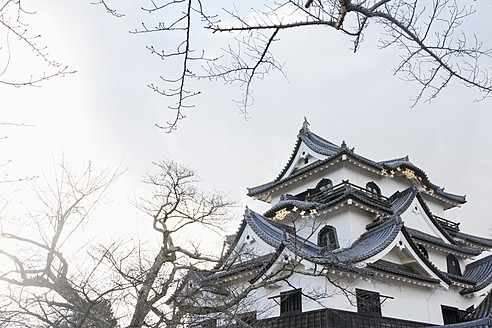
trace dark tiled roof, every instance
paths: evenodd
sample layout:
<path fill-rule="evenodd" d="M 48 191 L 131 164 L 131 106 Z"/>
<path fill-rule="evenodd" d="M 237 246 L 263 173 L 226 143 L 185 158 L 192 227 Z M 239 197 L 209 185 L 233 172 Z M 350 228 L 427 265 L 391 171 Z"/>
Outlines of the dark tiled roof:
<path fill-rule="evenodd" d="M 417 187 L 413 186 L 408 188 L 401 192 L 398 191 L 393 194 L 389 199 L 391 203 L 391 207 L 390 207 L 392 215 L 400 215 L 406 211 L 413 201 L 418 192 Z M 387 220 L 387 218 L 381 217 L 366 226 L 366 229 L 370 229 L 379 225 Z"/>
<path fill-rule="evenodd" d="M 477 248 L 471 247 L 466 247 L 452 244 L 444 243 L 441 239 L 421 232 L 410 228 L 406 228 L 412 238 L 430 243 L 447 249 L 453 251 L 468 255 L 472 255 L 475 256 L 481 254 L 481 250 Z"/>
<path fill-rule="evenodd" d="M 248 223 L 259 237 L 268 244 L 276 248 L 282 244 L 296 254 L 315 263 L 324 264 L 330 264 L 334 263 L 343 264 L 350 264 L 364 260 L 378 253 L 390 244 L 396 236 L 402 226 L 402 222 L 399 217 L 395 217 L 372 229 L 361 235 L 358 240 L 353 243 L 351 247 L 343 249 L 339 249 L 332 252 L 328 251 L 324 248 L 291 233 L 280 226 L 272 224 L 273 222 L 250 210 L 246 210 L 245 217 Z"/>
<path fill-rule="evenodd" d="M 294 207 L 294 206 L 301 210 L 305 210 L 316 209 L 318 212 L 336 205 L 349 199 L 352 199 L 378 211 L 386 212 L 388 214 L 401 214 L 409 207 L 419 190 L 414 186 L 410 187 L 401 192 L 396 192 L 389 198 L 385 198 L 386 200 L 379 199 L 372 194 L 361 192 L 361 188 L 345 182 L 341 184 L 343 188 L 338 188 L 334 187 L 334 189 L 341 189 L 332 193 L 333 197 L 326 198 L 327 202 L 304 201 L 296 199 L 286 199 L 280 201 L 263 214 L 268 217 L 274 216 L 277 211 L 285 208 L 290 209 Z"/>
<path fill-rule="evenodd" d="M 318 153 L 324 155 L 329 156 L 333 156 L 339 151 L 340 147 L 324 139 L 313 133 L 303 124 L 303 126 L 298 133 L 294 149 L 289 159 L 283 169 L 279 174 L 274 181 L 279 181 L 284 175 L 292 164 L 295 158 L 295 156 L 302 142 L 304 142 L 309 148 Z"/>
<path fill-rule="evenodd" d="M 465 241 L 476 245 L 485 247 L 492 248 L 492 239 L 474 236 L 460 232 L 449 229 L 448 231 L 451 236 L 457 239 L 461 239 Z"/>
<path fill-rule="evenodd" d="M 327 193 L 327 195 L 332 197 L 326 197 L 326 202 L 306 201 L 291 199 L 282 200 L 270 208 L 264 215 L 268 217 L 274 216 L 277 211 L 286 208 L 296 207 L 301 210 L 305 210 L 316 209 L 318 212 L 345 201 L 348 199 L 352 199 L 374 209 L 391 214 L 392 212 L 392 206 L 387 202 L 381 201 L 376 198 L 372 197 L 366 193 L 360 191 L 360 188 L 356 188 L 350 184 L 344 183 L 339 188 L 335 187 L 336 190 L 331 195 Z"/>
<path fill-rule="evenodd" d="M 411 278 L 417 280 L 439 284 L 440 280 L 435 278 L 425 276 L 414 273 L 399 269 L 394 266 L 382 265 L 384 264 L 378 263 L 368 263 L 368 266 L 374 269 L 394 274 Z"/>
<path fill-rule="evenodd" d="M 217 264 L 218 265 L 215 265 L 214 269 L 218 269 L 222 266 L 224 265 L 224 260 L 228 259 L 238 242 L 247 224 L 246 220 L 243 218 L 239 227 L 235 235 L 234 241 L 231 244 L 224 255 L 221 258 Z"/>
<path fill-rule="evenodd" d="M 257 195 L 274 187 L 284 182 L 301 175 L 313 169 L 328 163 L 342 153 L 342 149 L 339 153 L 331 157 L 329 157 L 324 160 L 314 162 L 308 165 L 297 171 L 293 172 L 290 176 L 264 184 L 256 187 L 248 188 L 248 196 L 253 196 Z"/>
<path fill-rule="evenodd" d="M 457 195 L 449 193 L 444 191 L 444 188 L 438 186 L 431 182 L 426 173 L 421 169 L 409 161 L 407 156 L 406 158 L 379 162 L 379 164 L 384 166 L 385 169 L 396 170 L 399 166 L 402 170 L 407 168 L 415 172 L 417 176 L 421 177 L 424 184 L 434 190 L 435 193 L 445 198 L 461 204 L 466 203 L 466 196 Z"/>
<path fill-rule="evenodd" d="M 479 305 L 467 319 L 471 320 L 475 320 L 487 317 L 491 318 L 492 314 L 492 292 L 489 291 L 489 292 L 482 302 Z"/>
<path fill-rule="evenodd" d="M 217 272 L 209 275 L 201 279 L 202 284 L 206 284 L 214 281 L 218 279 L 234 275 L 241 273 L 250 271 L 261 267 L 270 262 L 275 253 L 271 253 L 253 259 L 236 264 L 226 269 L 227 270 Z"/>
<path fill-rule="evenodd" d="M 164 302 L 167 304 L 171 304 L 175 302 L 179 302 L 179 299 L 185 299 L 190 297 L 199 290 L 199 285 L 202 279 L 203 279 L 210 273 L 206 272 L 202 272 L 191 270 L 189 270 L 183 278 L 182 278 L 173 294 Z M 186 289 L 187 285 L 191 285 L 194 287 Z"/>
<path fill-rule="evenodd" d="M 305 210 L 306 211 L 311 209 L 315 209 L 322 205 L 321 203 L 317 202 L 306 201 L 291 199 L 286 199 L 280 201 L 264 213 L 265 216 L 270 217 L 274 216 L 276 212 L 284 208 L 291 208 L 296 207 L 301 210 Z M 340 199 L 342 198 L 341 196 Z"/>
<path fill-rule="evenodd" d="M 280 184 L 305 173 L 313 169 L 328 163 L 344 154 L 360 162 L 379 170 L 385 169 L 390 170 L 395 170 L 399 167 L 403 169 L 407 168 L 413 170 L 421 178 L 423 183 L 430 188 L 438 195 L 453 202 L 461 204 L 466 203 L 466 197 L 445 192 L 444 189 L 432 183 L 427 176 L 425 172 L 409 161 L 408 156 L 401 158 L 377 162 L 356 154 L 353 149 L 348 149 L 344 142 L 342 146 L 338 146 L 320 137 L 312 132 L 304 125 L 299 132 L 293 152 L 284 168 L 280 173 L 273 181 L 254 187 L 248 189 L 248 196 L 256 196 Z M 285 175 L 293 163 L 296 154 L 300 146 L 303 141 L 309 148 L 318 153 L 327 156 L 324 160 L 314 162 L 308 165 L 286 177 Z"/>
<path fill-rule="evenodd" d="M 392 203 L 391 209 L 393 214 L 399 215 L 406 211 L 411 204 L 418 193 L 418 189 L 415 185 L 411 185 L 413 186 L 406 189 L 401 192 L 398 191 L 389 198 Z"/>
<path fill-rule="evenodd" d="M 309 130 L 304 128 L 299 131 L 298 138 L 305 142 L 306 145 L 317 153 L 329 156 L 331 156 L 335 154 L 339 151 L 341 147 L 334 144 L 313 133 Z"/>
<path fill-rule="evenodd" d="M 409 157 L 407 156 L 404 157 L 387 160 L 378 162 L 383 165 L 387 165 L 393 167 L 397 167 L 403 164 L 409 163 Z"/>
<path fill-rule="evenodd" d="M 257 235 L 264 241 L 268 244 L 276 249 L 281 245 L 285 235 L 287 234 L 287 230 L 282 228 L 281 226 L 271 224 L 269 219 L 258 219 L 259 214 L 256 213 L 247 208 L 244 215 L 245 220 Z"/>
<path fill-rule="evenodd" d="M 422 255 L 412 240 L 419 233 L 413 230 L 408 231 L 404 226 L 399 216 L 393 215 L 387 217 L 364 233 L 349 247 L 330 251 L 296 235 L 292 227 L 270 220 L 251 210 L 246 208 L 243 221 L 239 232 L 243 231 L 245 224 L 249 225 L 259 238 L 274 248 L 275 252 L 255 259 L 228 267 L 222 265 L 222 269 L 218 269 L 215 273 L 201 276 L 202 286 L 214 280 L 252 270 L 256 272 L 250 280 L 255 281 L 260 278 L 277 259 L 281 252 L 286 249 L 300 257 L 315 263 L 335 268 L 334 269 L 358 272 L 355 264 L 376 255 L 391 244 L 397 235 L 401 231 L 421 260 L 441 279 L 447 284 L 451 284 L 454 279 L 445 273 L 441 272 L 438 268 Z M 480 279 L 483 267 L 492 268 L 491 256 L 468 266 L 462 281 L 472 284 Z M 394 272 L 394 269 L 383 268 L 373 264 L 371 269 L 390 270 L 396 274 L 401 274 L 414 279 L 418 279 L 429 282 L 439 282 L 439 279 L 419 275 L 414 273 L 404 272 Z M 409 191 L 398 194 L 406 201 L 399 202 L 404 206 L 415 193 Z M 445 244 L 449 247 L 457 247 L 459 246 Z M 236 240 L 233 244 L 237 243 L 239 236 L 236 236 Z M 226 256 L 231 255 L 231 250 L 229 250 Z M 369 271 L 363 274 L 371 274 Z"/>
<path fill-rule="evenodd" d="M 472 279 L 457 275 L 446 272 L 441 272 L 445 275 L 448 276 L 451 280 L 471 285 L 475 285 L 476 281 Z"/>
<path fill-rule="evenodd" d="M 361 235 L 350 247 L 333 251 L 328 251 L 324 248 L 314 244 L 291 233 L 286 229 L 281 226 L 272 224 L 273 221 L 267 219 L 251 210 L 246 210 L 245 217 L 248 223 L 259 237 L 266 242 L 277 249 L 282 245 L 298 256 L 318 264 L 329 266 L 339 269 L 352 271 L 356 271 L 354 264 L 367 259 L 377 254 L 390 245 L 401 230 L 411 246 L 421 259 L 429 268 L 433 272 L 446 283 L 451 284 L 452 280 L 444 274 L 431 262 L 422 255 L 412 240 L 410 235 L 403 226 L 403 223 L 399 216 L 391 216 Z"/>
<path fill-rule="evenodd" d="M 457 244 L 457 243 L 451 236 L 448 232 L 449 231 L 443 228 L 443 227 L 437 220 L 426 203 L 425 202 L 420 194 L 417 194 L 416 196 L 419 203 L 430 220 L 447 240 L 452 244 Z"/>
<path fill-rule="evenodd" d="M 471 280 L 476 282 L 475 287 L 466 288 L 459 292 L 462 294 L 465 294 L 475 292 L 480 290 L 492 283 L 492 254 L 486 257 L 471 263 L 467 265 L 463 277 Z"/>
<path fill-rule="evenodd" d="M 348 149 L 344 141 L 340 147 L 328 141 L 309 130 L 304 123 L 304 125 L 300 130 L 295 143 L 294 149 L 289 159 L 284 167 L 277 177 L 271 182 L 260 185 L 256 187 L 248 188 L 248 195 L 253 196 L 257 195 L 290 179 L 309 171 L 314 168 L 321 166 L 342 155 L 345 154 L 359 161 L 372 166 L 380 170 L 384 167 L 380 164 L 357 154 L 352 150 Z M 311 149 L 317 153 L 328 157 L 326 159 L 314 162 L 293 173 L 289 177 L 284 176 L 293 163 L 296 154 L 302 142 L 303 142 Z"/>
<path fill-rule="evenodd" d="M 224 286 L 220 285 L 206 285 L 202 286 L 201 290 L 209 292 L 214 294 L 226 296 L 230 295 L 230 293 Z"/>
<path fill-rule="evenodd" d="M 359 239 L 349 248 L 345 252 L 346 256 L 352 260 L 358 262 L 369 258 L 375 255 L 387 247 L 396 237 L 403 226 L 403 223 L 398 216 L 394 216 L 381 225 L 370 230 L 361 235 Z"/>

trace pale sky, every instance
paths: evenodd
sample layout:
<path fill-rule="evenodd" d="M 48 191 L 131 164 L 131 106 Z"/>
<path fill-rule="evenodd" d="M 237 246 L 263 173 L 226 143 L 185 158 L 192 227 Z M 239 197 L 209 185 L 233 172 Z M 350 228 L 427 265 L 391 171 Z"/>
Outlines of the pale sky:
<path fill-rule="evenodd" d="M 277 176 L 289 157 L 304 116 L 308 119 L 314 132 L 339 145 L 344 140 L 360 154 L 376 161 L 409 155 L 412 162 L 424 170 L 432 182 L 453 193 L 467 195 L 468 203 L 461 209 L 447 213 L 448 219 L 461 221 L 462 231 L 488 236 L 492 225 L 488 205 L 491 193 L 492 137 L 489 127 L 492 121 L 492 99 L 476 102 L 480 95 L 454 82 L 429 104 L 423 102 L 410 109 L 417 86 L 391 75 L 399 60 L 393 49 L 381 51 L 374 42 L 377 36 L 366 35 L 366 41 L 358 53 L 353 54 L 349 40 L 332 29 L 297 29 L 279 35 L 280 41 L 273 46 L 280 62 L 285 62 L 286 79 L 278 72 L 253 83 L 255 103 L 250 109 L 251 119 L 244 122 L 232 100 L 239 95 L 239 87 L 218 82 L 201 84 L 202 95 L 196 98 L 196 108 L 186 113 L 187 117 L 171 135 L 153 126 L 172 119 L 173 113 L 168 111 L 169 100 L 152 92 L 146 85 L 157 82 L 160 75 L 170 69 L 162 60 L 150 56 L 145 46 L 155 42 L 170 42 L 166 33 L 144 36 L 127 33 L 149 16 L 139 11 L 141 4 L 128 1 L 119 8 L 127 16 L 117 19 L 107 14 L 102 7 L 91 5 L 89 1 L 24 1 L 25 8 L 37 12 L 31 19 L 31 28 L 43 36 L 39 43 L 48 46 L 51 55 L 78 73 L 43 83 L 42 88 L 16 88 L 0 85 L 2 121 L 29 124 L 34 127 L 0 127 L 7 138 L 0 143 L 3 159 L 12 161 L 3 168 L 11 178 L 41 175 L 42 169 L 49 171 L 52 160 L 63 152 L 69 161 L 90 160 L 100 166 L 121 164 L 129 169 L 112 194 L 115 203 L 106 207 L 94 219 L 105 233 L 117 235 L 123 228 L 131 232 L 138 216 L 126 199 L 140 192 L 141 175 L 150 168 L 152 161 L 168 158 L 185 163 L 198 170 L 207 188 L 225 191 L 241 204 L 238 213 L 247 205 L 261 213 L 266 207 L 247 198 L 245 189 L 270 181 Z M 492 31 L 491 21 L 482 10 L 474 20 L 485 31 Z M 13 64 L 28 70 L 35 64 L 16 52 Z M 492 35 L 482 32 L 483 42 L 492 48 Z M 201 44 L 219 42 L 204 34 Z M 239 220 L 230 225 L 234 231 Z"/>

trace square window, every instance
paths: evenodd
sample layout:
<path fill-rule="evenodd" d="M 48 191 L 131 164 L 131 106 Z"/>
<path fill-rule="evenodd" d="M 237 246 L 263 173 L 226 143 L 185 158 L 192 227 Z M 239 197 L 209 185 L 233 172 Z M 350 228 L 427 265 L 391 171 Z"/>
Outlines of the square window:
<path fill-rule="evenodd" d="M 280 314 L 282 315 L 289 314 L 302 313 L 302 306 L 301 289 L 297 290 L 285 292 L 280 293 Z"/>
<path fill-rule="evenodd" d="M 367 314 L 381 315 L 381 309 L 380 294 L 377 292 L 373 292 L 365 290 L 360 289 L 356 289 L 357 309 L 358 313 Z"/>

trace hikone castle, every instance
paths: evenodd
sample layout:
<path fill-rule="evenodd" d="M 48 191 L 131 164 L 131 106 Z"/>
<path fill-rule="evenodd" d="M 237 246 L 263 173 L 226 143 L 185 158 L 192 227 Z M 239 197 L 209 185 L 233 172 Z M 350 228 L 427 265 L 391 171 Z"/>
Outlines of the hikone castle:
<path fill-rule="evenodd" d="M 491 327 L 492 240 L 462 232 L 458 223 L 446 218 L 446 210 L 466 204 L 465 196 L 446 192 L 407 157 L 378 161 L 357 154 L 343 142 L 338 146 L 313 133 L 306 120 L 297 136 L 293 151 L 285 166 L 272 181 L 248 189 L 248 195 L 272 205 L 269 210 L 261 214 L 247 208 L 236 234 L 227 238 L 228 248 L 215 268 L 206 272 L 191 272 L 169 303 L 183 308 L 192 301 L 210 310 L 189 317 L 196 326 L 209 327 L 231 326 L 276 327 L 425 327 L 432 326 L 455 327 Z M 222 305 L 230 305 L 227 314 L 209 309 L 222 309 Z M 490 227 L 484 222 L 484 230 Z"/>

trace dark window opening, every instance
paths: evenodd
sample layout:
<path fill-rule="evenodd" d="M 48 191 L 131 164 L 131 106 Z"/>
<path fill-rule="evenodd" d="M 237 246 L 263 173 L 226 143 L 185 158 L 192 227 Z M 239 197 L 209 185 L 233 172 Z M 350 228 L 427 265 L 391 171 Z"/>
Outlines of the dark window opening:
<path fill-rule="evenodd" d="M 358 313 L 378 315 L 379 317 L 381 314 L 381 307 L 380 294 L 377 292 L 373 292 L 365 290 L 360 289 L 356 289 L 357 311 Z"/>
<path fill-rule="evenodd" d="M 462 275 L 460 265 L 458 260 L 455 255 L 449 254 L 447 257 L 447 271 L 448 273 L 460 276 Z"/>
<path fill-rule="evenodd" d="M 319 192 L 325 192 L 327 191 L 333 187 L 332 181 L 329 179 L 323 178 L 316 186 L 316 190 Z"/>
<path fill-rule="evenodd" d="M 318 235 L 318 246 L 322 247 L 326 247 L 329 250 L 333 250 L 339 248 L 339 245 L 336 230 L 334 227 L 330 226 L 324 226 L 320 231 Z"/>
<path fill-rule="evenodd" d="M 302 306 L 301 289 L 285 292 L 280 293 L 280 313 L 281 315 L 302 313 Z"/>
<path fill-rule="evenodd" d="M 443 318 L 443 323 L 446 324 L 453 324 L 462 322 L 464 318 L 468 313 L 466 310 L 459 310 L 458 308 L 447 306 L 441 305 L 442 312 Z"/>
<path fill-rule="evenodd" d="M 417 247 L 422 254 L 426 259 L 429 259 L 428 253 L 424 246 L 423 246 L 419 244 L 418 246 L 417 244 Z"/>
<path fill-rule="evenodd" d="M 381 196 L 381 192 L 380 188 L 375 184 L 377 183 L 372 182 L 368 182 L 366 185 L 366 190 L 370 192 L 372 195 L 373 196 L 378 197 L 376 196 Z"/>

